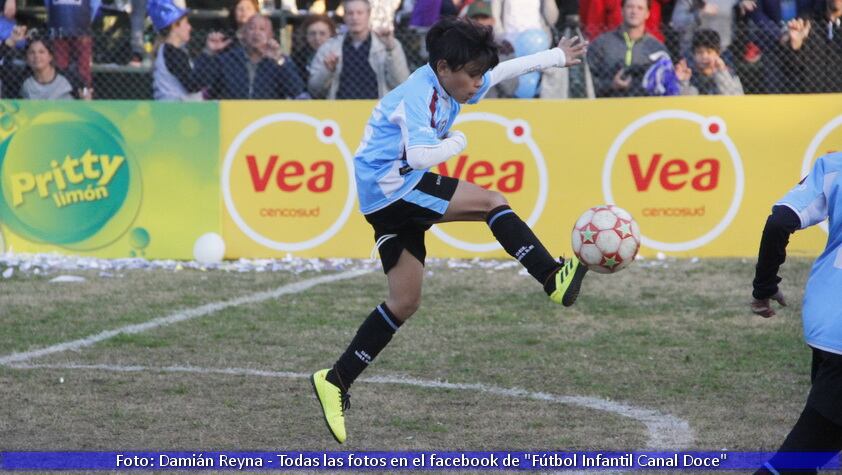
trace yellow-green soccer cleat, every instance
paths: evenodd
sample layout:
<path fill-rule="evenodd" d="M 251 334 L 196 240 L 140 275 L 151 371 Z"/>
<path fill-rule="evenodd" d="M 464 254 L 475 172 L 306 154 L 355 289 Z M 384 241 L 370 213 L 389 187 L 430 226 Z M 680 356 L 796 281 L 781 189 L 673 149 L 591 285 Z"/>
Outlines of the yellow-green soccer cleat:
<path fill-rule="evenodd" d="M 342 443 L 346 440 L 346 433 L 345 426 L 344 411 L 350 407 L 350 396 L 338 387 L 326 380 L 326 375 L 330 369 L 323 369 L 312 374 L 311 381 L 316 397 L 321 407 L 326 425 L 337 442 Z"/>
<path fill-rule="evenodd" d="M 555 281 L 555 290 L 550 294 L 550 298 L 553 302 L 560 303 L 566 307 L 574 304 L 578 296 L 584 277 L 588 270 L 586 265 L 582 264 L 575 255 L 565 260 L 561 267 L 556 273 L 554 277 Z"/>

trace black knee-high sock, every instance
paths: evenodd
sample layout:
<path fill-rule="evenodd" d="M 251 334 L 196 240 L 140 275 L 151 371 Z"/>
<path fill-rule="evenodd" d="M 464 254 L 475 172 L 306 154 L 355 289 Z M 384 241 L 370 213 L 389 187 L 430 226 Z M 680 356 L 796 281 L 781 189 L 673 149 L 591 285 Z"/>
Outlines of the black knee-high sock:
<path fill-rule="evenodd" d="M 390 341 L 397 330 L 402 324 L 394 315 L 384 302 L 377 306 L 362 324 L 346 350 L 340 357 L 326 376 L 327 381 L 347 391 L 355 380 Z"/>
<path fill-rule="evenodd" d="M 772 467 L 780 474 L 803 473 L 817 473 L 816 470 L 803 469 L 799 470 L 788 470 L 788 463 L 793 461 L 793 452 L 813 452 L 811 459 L 817 467 L 823 465 L 842 449 L 842 427 L 823 416 L 817 411 L 808 405 L 804 409 L 795 425 L 776 454 L 767 464 Z M 773 473 L 765 467 L 755 473 Z M 821 456 L 817 453 L 825 453 L 827 456 Z"/>
<path fill-rule="evenodd" d="M 526 223 L 508 206 L 504 205 L 493 209 L 486 215 L 486 220 L 494 236 L 506 251 L 510 255 L 519 261 L 536 280 L 546 287 L 547 280 L 559 267 L 559 263 L 553 258 Z"/>

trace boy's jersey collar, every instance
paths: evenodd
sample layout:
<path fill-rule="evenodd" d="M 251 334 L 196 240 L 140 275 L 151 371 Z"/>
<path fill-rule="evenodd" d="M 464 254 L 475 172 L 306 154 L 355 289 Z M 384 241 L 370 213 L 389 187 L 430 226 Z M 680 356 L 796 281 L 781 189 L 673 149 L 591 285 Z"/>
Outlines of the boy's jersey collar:
<path fill-rule="evenodd" d="M 441 84 L 435 72 L 427 62 L 422 68 L 423 73 L 427 76 L 428 80 L 433 84 L 440 97 L 449 100 L 450 96 Z"/>

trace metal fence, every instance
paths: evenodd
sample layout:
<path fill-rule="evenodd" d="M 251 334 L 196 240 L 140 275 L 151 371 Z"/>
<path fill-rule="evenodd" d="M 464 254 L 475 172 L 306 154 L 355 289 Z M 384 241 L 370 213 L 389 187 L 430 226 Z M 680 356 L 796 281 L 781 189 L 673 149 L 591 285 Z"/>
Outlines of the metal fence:
<path fill-rule="evenodd" d="M 741 21 L 734 25 L 732 42 L 722 56 L 732 72 L 739 77 L 744 94 L 842 92 L 842 48 L 838 32 L 832 28 L 811 32 L 826 45 L 808 55 L 793 52 L 779 42 L 779 38 L 765 38 L 759 28 L 749 22 Z M 105 4 L 93 25 L 92 83 L 94 99 L 153 99 L 153 81 L 156 37 L 147 18 L 141 29 L 135 27 L 133 48 L 131 16 L 126 6 L 130 0 L 122 0 L 116 3 Z M 308 50 L 306 35 L 301 25 L 307 17 L 275 9 L 262 12 L 271 19 L 274 37 L 279 43 L 285 59 L 301 79 L 305 92 L 313 50 Z M 232 32 L 228 10 L 210 0 L 206 0 L 188 15 L 193 29 L 187 50 L 196 63 L 200 61 L 207 36 L 213 32 Z M 410 27 L 405 18 L 396 22 L 395 35 L 402 45 L 408 70 L 412 71 L 425 63 L 424 31 Z M 564 91 L 553 97 L 585 98 L 594 96 L 592 72 L 586 67 L 578 66 L 568 71 L 562 83 Z M 3 95 L 8 98 L 20 97 L 19 83 L 29 74 L 23 49 L 19 49 L 6 60 L 4 67 L 10 71 L 4 76 Z M 18 21 L 32 29 L 43 29 L 45 24 L 45 7 L 31 4 L 18 10 Z M 364 88 L 356 96 L 376 98 L 370 83 L 357 78 L 365 75 L 354 71 L 345 71 L 344 77 L 354 79 L 350 87 Z M 680 35 L 664 24 L 665 42 L 674 60 L 679 60 Z M 568 16 L 557 25 L 562 32 L 573 35 L 579 31 L 576 16 Z M 516 94 L 514 88 L 499 90 L 496 97 L 511 97 Z M 225 67 L 218 62 L 206 61 L 205 68 Z M 209 98 L 227 98 L 219 93 Z M 133 56 L 133 51 L 142 53 L 142 57 Z M 224 76 L 229 72 L 221 70 L 220 75 Z M 254 80 L 263 80 L 258 74 Z"/>

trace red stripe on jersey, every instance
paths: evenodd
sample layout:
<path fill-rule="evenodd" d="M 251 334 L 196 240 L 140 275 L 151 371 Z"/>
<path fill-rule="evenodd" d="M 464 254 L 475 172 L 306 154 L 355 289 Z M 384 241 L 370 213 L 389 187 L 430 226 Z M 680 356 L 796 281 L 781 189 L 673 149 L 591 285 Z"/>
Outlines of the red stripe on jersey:
<path fill-rule="evenodd" d="M 431 114 L 431 119 L 430 124 L 432 128 L 436 129 L 435 116 L 438 96 L 437 91 L 434 87 L 433 93 L 429 107 Z"/>

